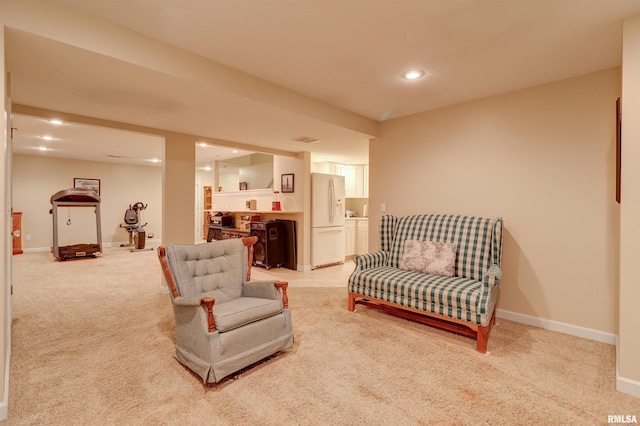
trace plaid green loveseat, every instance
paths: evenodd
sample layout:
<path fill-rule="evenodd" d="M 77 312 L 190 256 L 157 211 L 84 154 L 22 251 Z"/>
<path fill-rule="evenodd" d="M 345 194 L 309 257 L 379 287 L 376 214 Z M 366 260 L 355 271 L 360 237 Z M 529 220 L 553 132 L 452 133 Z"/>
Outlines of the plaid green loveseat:
<path fill-rule="evenodd" d="M 503 218 L 487 218 L 440 214 L 436 215 L 416 215 L 401 217 L 387 215 L 382 217 L 380 225 L 381 251 L 356 256 L 355 261 L 356 266 L 348 281 L 348 310 L 354 311 L 356 303 L 384 310 L 392 313 L 463 334 L 476 339 L 478 352 L 485 353 L 490 329 L 495 321 L 495 308 L 501 276 L 502 236 Z M 423 273 L 400 268 L 406 240 L 433 241 L 452 243 L 456 246 L 454 276 L 450 277 Z"/>

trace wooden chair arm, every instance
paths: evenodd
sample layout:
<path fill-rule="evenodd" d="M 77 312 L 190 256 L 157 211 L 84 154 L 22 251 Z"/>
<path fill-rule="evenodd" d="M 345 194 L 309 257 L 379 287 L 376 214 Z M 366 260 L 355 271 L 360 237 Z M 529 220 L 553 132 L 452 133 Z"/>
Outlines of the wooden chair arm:
<path fill-rule="evenodd" d="M 276 288 L 277 288 L 282 290 L 282 300 L 284 309 L 288 309 L 288 299 L 287 292 L 288 282 L 276 281 L 274 284 Z"/>
<path fill-rule="evenodd" d="M 247 272 L 246 281 L 249 282 L 251 277 L 251 269 L 253 261 L 253 255 L 254 249 L 253 245 L 257 242 L 258 238 L 257 236 L 250 236 L 252 237 L 248 237 L 242 238 L 243 244 L 248 247 L 248 268 Z"/>
<path fill-rule="evenodd" d="M 258 239 L 258 237 L 256 236 L 252 236 L 250 237 L 246 237 L 242 238 L 242 240 L 245 246 L 252 245 L 256 243 Z"/>
<path fill-rule="evenodd" d="M 215 319 L 213 313 L 213 307 L 216 299 L 210 298 L 201 298 L 201 305 L 207 310 L 207 314 L 208 332 L 216 332 L 215 323 Z"/>
<path fill-rule="evenodd" d="M 166 252 L 165 247 L 161 246 L 157 248 L 157 252 L 160 263 L 167 282 L 174 298 L 176 298 L 180 296 L 170 271 L 166 257 Z"/>

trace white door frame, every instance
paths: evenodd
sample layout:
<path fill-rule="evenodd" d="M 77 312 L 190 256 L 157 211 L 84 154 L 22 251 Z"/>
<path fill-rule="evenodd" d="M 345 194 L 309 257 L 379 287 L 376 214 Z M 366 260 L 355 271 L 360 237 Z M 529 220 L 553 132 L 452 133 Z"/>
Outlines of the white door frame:
<path fill-rule="evenodd" d="M 12 196 L 12 119 L 11 88 L 11 77 L 10 73 L 6 73 L 5 87 L 6 93 L 5 101 L 6 121 L 6 142 L 4 156 L 5 154 L 5 197 L 4 201 L 5 219 L 5 238 L 4 242 L 5 254 L 4 264 L 5 268 L 6 295 L 5 293 L 6 323 L 7 329 L 5 330 L 6 336 L 5 380 L 3 385 L 4 387 L 4 399 L 0 404 L 0 420 L 6 419 L 8 415 L 9 383 L 11 348 L 12 303 L 12 274 L 13 238 L 13 219 Z"/>

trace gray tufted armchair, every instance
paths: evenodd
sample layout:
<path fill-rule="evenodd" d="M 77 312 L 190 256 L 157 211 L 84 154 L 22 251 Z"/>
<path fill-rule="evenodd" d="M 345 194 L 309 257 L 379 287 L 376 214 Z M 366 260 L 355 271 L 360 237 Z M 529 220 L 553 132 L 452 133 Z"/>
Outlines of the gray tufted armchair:
<path fill-rule="evenodd" d="M 175 357 L 178 361 L 200 376 L 205 383 L 214 383 L 239 370 L 293 345 L 292 321 L 286 291 L 288 283 L 277 281 L 262 281 L 250 282 L 250 270 L 255 237 L 240 239 L 230 239 L 194 245 L 174 244 L 158 248 L 158 256 L 171 294 L 177 339 Z"/>

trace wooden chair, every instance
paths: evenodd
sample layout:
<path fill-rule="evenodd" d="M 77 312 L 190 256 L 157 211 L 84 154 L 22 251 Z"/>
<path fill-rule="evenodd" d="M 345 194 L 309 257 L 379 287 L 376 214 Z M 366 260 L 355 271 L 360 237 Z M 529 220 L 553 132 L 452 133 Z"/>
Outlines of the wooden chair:
<path fill-rule="evenodd" d="M 170 291 L 174 315 L 177 341 L 174 358 L 200 376 L 205 383 L 215 383 L 235 372 L 282 350 L 293 346 L 292 323 L 287 294 L 288 282 L 276 281 L 250 281 L 253 247 L 258 237 L 214 241 L 198 245 L 173 244 L 158 248 L 158 256 Z"/>

